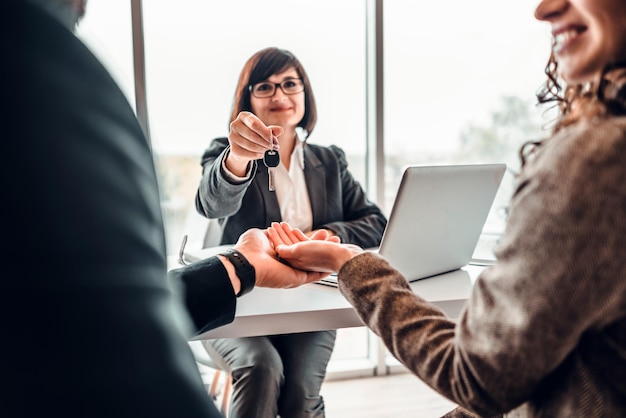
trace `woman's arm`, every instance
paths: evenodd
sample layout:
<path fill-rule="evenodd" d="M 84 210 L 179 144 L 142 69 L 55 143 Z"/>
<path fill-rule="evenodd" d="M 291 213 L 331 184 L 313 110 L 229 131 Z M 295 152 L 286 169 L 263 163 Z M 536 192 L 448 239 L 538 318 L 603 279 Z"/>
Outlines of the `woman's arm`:
<path fill-rule="evenodd" d="M 209 218 L 222 218 L 233 214 L 239 211 L 245 193 L 255 175 L 259 159 L 263 158 L 264 152 L 270 148 L 270 143 L 278 147 L 276 137 L 284 133 L 281 126 L 267 126 L 252 113 L 243 111 L 237 117 L 230 125 L 230 131 L 228 137 L 214 139 L 203 155 L 202 160 L 203 173 L 196 196 L 196 208 L 199 213 Z"/>
<path fill-rule="evenodd" d="M 223 163 L 229 152 L 228 139 L 224 137 L 214 139 L 208 149 L 204 152 L 201 162 L 203 170 L 195 201 L 197 211 L 208 218 L 221 218 L 232 215 L 240 209 L 243 197 L 254 176 L 257 168 L 257 161 L 250 161 L 249 176 L 239 181 L 233 179 L 223 170 Z"/>
<path fill-rule="evenodd" d="M 512 200 L 509 220 L 501 245 L 496 251 L 498 263 L 484 271 L 477 280 L 469 300 L 458 321 L 453 321 L 431 304 L 412 292 L 405 279 L 389 264 L 375 255 L 367 253 L 352 258 L 339 270 L 339 288 L 356 309 L 363 321 L 380 336 L 396 358 L 431 386 L 460 405 L 486 416 L 504 412 L 532 399 L 537 390 L 553 390 L 555 386 L 545 382 L 552 378 L 559 382 L 560 390 L 564 390 L 568 379 L 581 379 L 576 374 L 587 365 L 571 363 L 586 355 L 585 343 L 602 341 L 602 333 L 607 325 L 623 316 L 623 297 L 626 287 L 623 278 L 626 273 L 626 224 L 621 217 L 626 203 L 626 189 L 622 186 L 626 173 L 626 139 L 595 126 L 594 129 L 550 139 L 524 170 Z"/>

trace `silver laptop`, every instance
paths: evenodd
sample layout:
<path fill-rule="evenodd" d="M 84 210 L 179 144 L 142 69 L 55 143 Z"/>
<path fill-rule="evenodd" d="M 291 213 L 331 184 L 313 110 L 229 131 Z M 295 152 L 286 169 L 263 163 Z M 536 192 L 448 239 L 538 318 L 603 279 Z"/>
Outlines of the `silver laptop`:
<path fill-rule="evenodd" d="M 467 265 L 470 261 L 505 171 L 506 164 L 476 164 L 470 165 L 413 166 L 405 169 L 378 251 L 383 256 L 411 282 L 455 270 Z M 330 276 L 319 283 L 336 285 L 336 277 Z"/>

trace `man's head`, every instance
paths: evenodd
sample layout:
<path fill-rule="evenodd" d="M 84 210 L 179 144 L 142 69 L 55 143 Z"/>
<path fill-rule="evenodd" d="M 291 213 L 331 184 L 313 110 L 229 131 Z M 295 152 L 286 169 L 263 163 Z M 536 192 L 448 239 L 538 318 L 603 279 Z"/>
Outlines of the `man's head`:
<path fill-rule="evenodd" d="M 66 3 L 69 8 L 69 12 L 73 21 L 73 26 L 74 28 L 83 17 L 85 15 L 86 9 L 87 0 L 60 0 L 65 3 Z"/>
<path fill-rule="evenodd" d="M 71 30 L 74 30 L 80 20 L 85 15 L 87 0 L 28 0 L 32 3 L 36 4 L 51 14 L 67 27 Z"/>

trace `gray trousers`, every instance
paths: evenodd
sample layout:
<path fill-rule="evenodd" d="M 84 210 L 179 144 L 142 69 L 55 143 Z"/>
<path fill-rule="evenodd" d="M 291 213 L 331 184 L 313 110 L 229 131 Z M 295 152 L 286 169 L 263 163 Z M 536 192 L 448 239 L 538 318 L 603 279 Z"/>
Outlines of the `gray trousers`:
<path fill-rule="evenodd" d="M 255 337 L 208 340 L 202 342 L 214 362 L 233 376 L 233 393 L 231 399 L 230 418 L 238 418 L 314 418 L 324 417 L 324 403 L 320 391 L 326 373 L 326 369 L 333 350 L 337 331 L 326 331 Z"/>

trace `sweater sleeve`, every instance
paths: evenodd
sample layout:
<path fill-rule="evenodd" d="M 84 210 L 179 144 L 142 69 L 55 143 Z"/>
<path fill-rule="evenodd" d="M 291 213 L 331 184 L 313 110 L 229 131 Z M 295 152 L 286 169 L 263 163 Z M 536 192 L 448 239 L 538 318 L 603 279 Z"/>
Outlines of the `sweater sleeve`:
<path fill-rule="evenodd" d="M 239 211 L 244 196 L 256 172 L 257 164 L 256 160 L 251 162 L 250 175 L 248 179 L 242 182 L 238 182 L 232 181 L 222 168 L 222 162 L 229 151 L 228 141 L 227 138 L 216 138 L 212 142 L 208 149 L 204 153 L 201 162 L 203 170 L 196 196 L 195 202 L 197 211 L 208 218 L 221 218 L 229 216 Z"/>
<path fill-rule="evenodd" d="M 626 206 L 626 139 L 624 125 L 605 122 L 603 126 L 572 128 L 544 143 L 534 159 L 525 167 L 511 202 L 509 221 L 501 244 L 496 253 L 498 264 L 486 269 L 478 278 L 468 301 L 457 322 L 448 318 L 437 308 L 412 292 L 405 279 L 381 257 L 366 253 L 351 260 L 339 272 L 339 289 L 355 307 L 364 322 L 381 337 L 394 356 L 433 388 L 465 408 L 486 416 L 506 412 L 533 398 L 538 390 L 571 391 L 568 396 L 553 396 L 561 402 L 580 402 L 573 387 L 582 379 L 576 359 L 589 354 L 585 349 L 587 339 L 602 340 L 604 331 L 609 325 L 623 321 L 626 289 L 626 258 L 626 224 L 623 211 Z M 559 385 L 548 384 L 551 379 L 556 379 Z"/>

